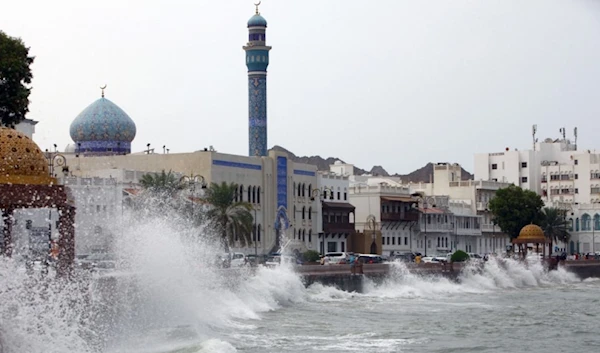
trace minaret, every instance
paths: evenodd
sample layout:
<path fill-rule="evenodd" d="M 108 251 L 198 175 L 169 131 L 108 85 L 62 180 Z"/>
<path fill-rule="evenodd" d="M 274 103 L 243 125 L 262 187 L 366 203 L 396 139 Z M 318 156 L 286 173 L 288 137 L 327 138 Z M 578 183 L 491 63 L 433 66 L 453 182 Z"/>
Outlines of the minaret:
<path fill-rule="evenodd" d="M 248 20 L 249 40 L 247 45 L 243 47 L 246 53 L 246 63 L 248 70 L 249 110 L 249 156 L 267 156 L 267 100 L 266 91 L 267 68 L 269 61 L 269 52 L 271 47 L 266 45 L 266 39 L 265 39 L 267 23 L 265 19 L 260 15 L 258 8 L 260 0 L 256 5 L 256 13 Z"/>

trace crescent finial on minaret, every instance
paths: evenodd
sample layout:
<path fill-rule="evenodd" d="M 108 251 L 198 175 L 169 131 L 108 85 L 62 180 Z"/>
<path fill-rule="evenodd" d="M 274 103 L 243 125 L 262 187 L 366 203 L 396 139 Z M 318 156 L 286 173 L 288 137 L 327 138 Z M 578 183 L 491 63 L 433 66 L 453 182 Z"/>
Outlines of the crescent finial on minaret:
<path fill-rule="evenodd" d="M 260 15 L 259 10 L 258 8 L 261 3 L 261 1 L 257 2 L 259 3 L 254 3 L 254 4 L 256 7 L 256 12 L 257 16 L 259 13 Z"/>
<path fill-rule="evenodd" d="M 105 90 L 107 86 L 105 83 L 105 85 L 100 87 L 101 89 L 101 97 L 104 98 L 104 90 Z"/>

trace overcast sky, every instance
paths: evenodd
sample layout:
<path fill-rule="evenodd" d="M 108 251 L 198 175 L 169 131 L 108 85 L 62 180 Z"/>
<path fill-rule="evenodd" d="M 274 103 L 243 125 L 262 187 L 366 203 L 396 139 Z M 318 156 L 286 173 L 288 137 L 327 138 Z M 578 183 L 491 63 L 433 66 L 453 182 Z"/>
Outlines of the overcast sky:
<path fill-rule="evenodd" d="M 559 127 L 566 127 L 570 136 L 577 125 L 581 148 L 600 147 L 600 0 L 449 0 L 429 1 L 380 0 L 376 1 L 334 0 L 308 2 L 264 0 L 259 10 L 268 21 L 267 44 L 272 46 L 268 71 L 268 145 L 280 145 L 299 155 L 335 156 L 365 169 L 381 164 L 390 172 L 407 173 L 430 162 L 458 162 L 472 172 L 474 152 L 497 152 L 507 147 L 523 149 L 531 148 L 531 126 L 538 123 L 538 137 L 558 137 Z M 34 76 L 29 118 L 39 120 L 35 139 L 43 149 L 57 143 L 61 149 L 70 142 L 69 127 L 73 119 L 88 105 L 101 96 L 99 86 L 107 83 L 106 97 L 124 109 L 137 124 L 137 135 L 132 150 L 141 151 L 148 142 L 162 151 L 163 144 L 172 152 L 188 152 L 212 145 L 220 152 L 246 155 L 248 150 L 246 65 L 242 47 L 247 41 L 246 21 L 255 13 L 252 0 L 185 1 L 121 0 L 85 1 L 5 1 L 0 12 L 0 29 L 12 36 L 21 37 L 36 58 L 32 68 Z"/>

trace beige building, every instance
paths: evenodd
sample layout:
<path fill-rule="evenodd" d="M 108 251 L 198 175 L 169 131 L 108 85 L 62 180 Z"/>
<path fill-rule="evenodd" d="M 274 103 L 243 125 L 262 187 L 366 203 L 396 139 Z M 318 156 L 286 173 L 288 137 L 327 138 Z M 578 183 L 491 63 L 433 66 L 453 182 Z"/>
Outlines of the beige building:
<path fill-rule="evenodd" d="M 190 153 L 160 154 L 151 152 L 119 155 L 88 156 L 72 153 L 65 153 L 70 176 L 85 178 L 101 177 L 106 178 L 119 176 L 124 173 L 122 177 L 124 185 L 129 181 L 134 184 L 145 173 L 158 173 L 164 170 L 203 180 L 207 183 L 233 182 L 239 185 L 243 201 L 251 203 L 254 207 L 257 223 L 257 249 L 260 254 L 279 250 L 280 246 L 288 246 L 287 250 L 304 251 L 308 249 L 318 250 L 318 239 L 311 234 L 318 234 L 316 218 L 317 204 L 309 195 L 310 190 L 317 186 L 316 166 L 295 163 L 287 158 L 286 154 L 272 151 L 266 157 L 250 157 L 231 155 L 208 150 Z M 294 242 L 292 237 L 299 231 L 311 235 L 310 241 Z M 314 215 L 302 219 L 302 209 L 314 211 Z M 238 249 L 248 253 L 254 253 L 254 246 L 246 249 Z"/>

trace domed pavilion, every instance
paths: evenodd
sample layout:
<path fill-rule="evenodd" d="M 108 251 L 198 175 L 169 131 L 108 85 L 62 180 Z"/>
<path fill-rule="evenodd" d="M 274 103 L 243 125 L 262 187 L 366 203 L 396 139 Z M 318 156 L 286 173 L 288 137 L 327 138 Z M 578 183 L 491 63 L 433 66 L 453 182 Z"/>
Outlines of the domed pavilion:
<path fill-rule="evenodd" d="M 56 179 L 49 174 L 49 166 L 50 162 L 36 144 L 27 136 L 13 129 L 0 127 L 0 209 L 2 210 L 3 228 L 2 236 L 0 245 L 1 253 L 10 257 L 13 251 L 12 228 L 14 220 L 13 214 L 16 209 L 27 208 L 56 208 L 59 213 L 59 220 L 58 259 L 59 271 L 63 273 L 68 270 L 74 259 L 74 222 L 75 210 L 64 186 L 57 185 Z"/>
<path fill-rule="evenodd" d="M 540 226 L 534 224 L 530 224 L 523 227 L 520 232 L 518 237 L 512 240 L 512 243 L 520 246 L 523 257 L 527 256 L 527 250 L 528 244 L 536 244 L 536 251 L 539 252 L 539 244 L 544 244 L 548 243 L 548 240 L 545 236 L 544 232 Z M 543 254 L 545 257 L 545 251 L 546 247 L 543 245 Z"/>

